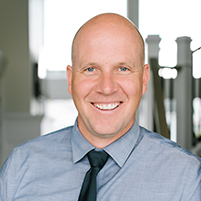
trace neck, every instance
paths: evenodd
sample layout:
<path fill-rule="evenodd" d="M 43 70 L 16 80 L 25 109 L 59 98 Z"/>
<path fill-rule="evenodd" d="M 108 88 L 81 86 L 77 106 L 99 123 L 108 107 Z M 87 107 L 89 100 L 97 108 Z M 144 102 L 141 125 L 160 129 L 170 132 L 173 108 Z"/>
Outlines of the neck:
<path fill-rule="evenodd" d="M 86 132 L 81 132 L 82 134 L 88 142 L 89 142 L 95 147 L 99 149 L 101 149 L 111 144 L 117 140 L 125 134 L 131 127 L 129 127 L 129 128 L 119 133 L 112 135 L 97 135 Z"/>
<path fill-rule="evenodd" d="M 83 122 L 79 116 L 78 117 L 78 127 L 81 133 L 85 138 L 88 142 L 89 142 L 95 147 L 99 149 L 101 149 L 111 144 L 124 135 L 132 126 L 135 120 L 135 118 L 132 118 L 130 122 L 125 126 L 124 125 L 116 131 L 107 133 L 106 130 L 102 129 L 105 131 L 102 133 L 96 131 L 96 130 L 89 126 L 87 127 Z M 100 127 L 99 130 L 101 130 Z M 110 131 L 112 131 L 111 129 Z"/>

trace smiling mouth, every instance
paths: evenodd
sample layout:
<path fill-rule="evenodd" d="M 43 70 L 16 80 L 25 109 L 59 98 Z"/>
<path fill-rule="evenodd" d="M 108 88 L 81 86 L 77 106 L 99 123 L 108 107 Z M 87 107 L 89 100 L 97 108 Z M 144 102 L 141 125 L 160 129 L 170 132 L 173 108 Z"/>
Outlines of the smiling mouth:
<path fill-rule="evenodd" d="M 106 104 L 102 104 L 92 103 L 95 107 L 101 110 L 112 110 L 118 107 L 122 102 L 118 102 L 120 103 L 114 103 Z"/>

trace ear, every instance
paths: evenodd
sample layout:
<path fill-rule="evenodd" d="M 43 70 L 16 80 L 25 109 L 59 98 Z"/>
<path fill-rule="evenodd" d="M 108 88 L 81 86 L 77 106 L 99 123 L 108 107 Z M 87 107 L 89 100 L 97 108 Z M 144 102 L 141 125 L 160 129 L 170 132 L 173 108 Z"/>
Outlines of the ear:
<path fill-rule="evenodd" d="M 66 72 L 68 84 L 68 91 L 72 96 L 72 66 L 68 65 L 66 69 Z"/>
<path fill-rule="evenodd" d="M 143 77 L 143 94 L 147 91 L 147 87 L 150 75 L 150 68 L 148 64 L 146 64 L 145 66 L 144 64 Z"/>

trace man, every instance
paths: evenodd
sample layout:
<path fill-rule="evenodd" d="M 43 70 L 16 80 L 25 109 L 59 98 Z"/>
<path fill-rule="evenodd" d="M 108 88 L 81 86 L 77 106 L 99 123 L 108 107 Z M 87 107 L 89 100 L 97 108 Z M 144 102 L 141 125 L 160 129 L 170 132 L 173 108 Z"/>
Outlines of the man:
<path fill-rule="evenodd" d="M 146 200 L 167 201 L 189 200 L 196 201 L 201 200 L 201 166 L 200 159 L 189 152 L 180 148 L 177 144 L 170 141 L 157 134 L 140 127 L 135 120 L 135 115 L 142 96 L 146 91 L 149 78 L 149 66 L 144 64 L 144 45 L 142 37 L 134 25 L 128 20 L 116 14 L 102 14 L 93 18 L 83 25 L 74 38 L 72 49 L 72 66 L 67 66 L 68 88 L 69 92 L 72 96 L 78 112 L 78 116 L 75 125 L 35 139 L 16 148 L 11 154 L 4 165 L 0 173 L 0 200 L 35 200 L 40 201 L 63 200 L 74 201 L 80 199 L 80 192 L 85 182 L 85 174 L 91 167 L 86 153 L 94 150 L 108 153 L 108 159 L 98 174 L 96 184 L 97 200 L 104 201 L 142 201 Z"/>

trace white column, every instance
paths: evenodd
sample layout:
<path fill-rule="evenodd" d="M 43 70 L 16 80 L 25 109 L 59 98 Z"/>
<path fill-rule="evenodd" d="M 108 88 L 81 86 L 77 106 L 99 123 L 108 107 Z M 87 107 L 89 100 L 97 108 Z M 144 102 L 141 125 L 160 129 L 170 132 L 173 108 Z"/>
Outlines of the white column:
<path fill-rule="evenodd" d="M 134 23 L 137 28 L 139 28 L 139 0 L 127 0 L 127 15 L 128 19 L 129 19 Z M 140 116 L 139 117 L 140 113 L 139 115 L 140 111 L 139 111 L 141 106 L 140 104 L 139 108 L 136 113 L 136 121 L 139 122 Z"/>
<path fill-rule="evenodd" d="M 137 26 L 135 27 L 139 27 L 139 0 L 127 0 L 127 15 L 130 20 Z"/>
<path fill-rule="evenodd" d="M 150 68 L 150 80 L 149 80 L 147 92 L 145 94 L 143 98 L 144 103 L 143 105 L 146 109 L 145 121 L 145 125 L 141 125 L 148 129 L 153 131 L 154 114 L 153 113 L 154 103 L 153 78 L 152 70 Z M 158 60 L 159 48 L 159 44 L 161 40 L 162 39 L 158 36 L 160 35 L 149 35 L 146 40 L 146 42 L 148 45 L 148 60 L 149 62 L 151 58 L 157 58 Z"/>
<path fill-rule="evenodd" d="M 161 40 L 162 39 L 158 36 L 160 35 L 149 35 L 146 40 L 146 42 L 148 45 L 148 59 L 153 58 L 157 58 L 157 60 L 159 56 L 159 52 L 160 48 L 159 49 L 159 44 Z"/>
<path fill-rule="evenodd" d="M 177 65 L 180 66 L 180 70 L 178 71 L 178 75 L 176 79 L 175 78 L 174 89 L 174 96 L 176 100 L 177 125 L 177 141 L 183 148 L 190 149 L 192 148 L 192 132 L 193 134 L 192 127 L 192 52 L 190 49 L 191 38 L 189 37 L 180 37 L 176 39 L 177 45 L 177 53 L 178 51 L 177 60 Z"/>

